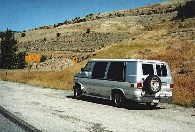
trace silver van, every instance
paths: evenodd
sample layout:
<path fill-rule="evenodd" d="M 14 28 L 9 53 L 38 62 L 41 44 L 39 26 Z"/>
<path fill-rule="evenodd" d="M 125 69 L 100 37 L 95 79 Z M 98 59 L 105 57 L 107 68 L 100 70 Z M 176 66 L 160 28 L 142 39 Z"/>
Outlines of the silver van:
<path fill-rule="evenodd" d="M 93 59 L 86 64 L 84 68 L 81 68 L 81 71 L 74 76 L 74 87 L 73 85 L 74 93 L 74 97 L 78 99 L 82 97 L 83 95 L 107 99 L 109 99 L 113 101 L 114 106 L 119 107 L 123 106 L 124 103 L 128 100 L 132 100 L 138 103 L 144 103 L 149 106 L 156 107 L 161 99 L 166 100 L 172 100 L 172 90 L 174 86 L 169 67 L 167 63 L 163 61 L 155 60 L 149 60 L 127 59 Z"/>

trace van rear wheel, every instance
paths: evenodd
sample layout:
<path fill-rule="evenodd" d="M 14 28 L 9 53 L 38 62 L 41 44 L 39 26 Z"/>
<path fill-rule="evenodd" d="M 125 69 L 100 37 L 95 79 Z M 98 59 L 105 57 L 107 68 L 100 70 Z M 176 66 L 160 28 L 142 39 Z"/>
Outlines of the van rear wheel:
<path fill-rule="evenodd" d="M 125 102 L 125 98 L 122 93 L 118 92 L 117 92 L 113 94 L 113 105 L 117 107 L 122 107 L 123 106 Z"/>
<path fill-rule="evenodd" d="M 150 109 L 155 109 L 157 107 L 158 103 L 153 103 L 155 104 L 150 103 L 146 103 L 146 107 Z"/>

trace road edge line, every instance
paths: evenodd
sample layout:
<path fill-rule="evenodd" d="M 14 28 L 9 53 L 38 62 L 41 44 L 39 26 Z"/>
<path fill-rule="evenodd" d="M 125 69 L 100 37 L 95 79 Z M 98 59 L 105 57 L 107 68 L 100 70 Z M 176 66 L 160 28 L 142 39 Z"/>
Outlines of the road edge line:
<path fill-rule="evenodd" d="M 42 132 L 33 126 L 24 121 L 17 117 L 13 114 L 8 111 L 1 106 L 0 107 L 0 114 L 1 114 L 6 118 L 23 129 L 28 132 Z"/>

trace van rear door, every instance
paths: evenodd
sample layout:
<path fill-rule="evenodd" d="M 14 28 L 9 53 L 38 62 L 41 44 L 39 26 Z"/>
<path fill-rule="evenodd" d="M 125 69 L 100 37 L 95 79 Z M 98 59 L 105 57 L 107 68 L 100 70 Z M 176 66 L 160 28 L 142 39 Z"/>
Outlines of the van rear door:
<path fill-rule="evenodd" d="M 156 75 L 158 75 L 160 77 L 162 84 L 161 90 L 159 94 L 161 95 L 159 96 L 165 96 L 169 97 L 172 96 L 172 91 L 170 87 L 170 86 L 173 82 L 172 81 L 172 77 L 171 77 L 169 68 L 167 64 L 166 63 L 158 64 L 160 63 L 156 64 Z"/>

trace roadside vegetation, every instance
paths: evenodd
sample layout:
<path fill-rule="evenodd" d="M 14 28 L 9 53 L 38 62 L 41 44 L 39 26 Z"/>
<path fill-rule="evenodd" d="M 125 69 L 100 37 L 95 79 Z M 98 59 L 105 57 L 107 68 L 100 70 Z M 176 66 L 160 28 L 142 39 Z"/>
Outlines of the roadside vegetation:
<path fill-rule="evenodd" d="M 25 52 L 18 52 L 17 41 L 14 36 L 14 32 L 10 30 L 7 29 L 5 32 L 1 32 L 0 35 L 0 68 L 11 69 L 17 69 L 15 68 L 21 69 L 25 67 L 24 56 L 25 56 Z"/>

